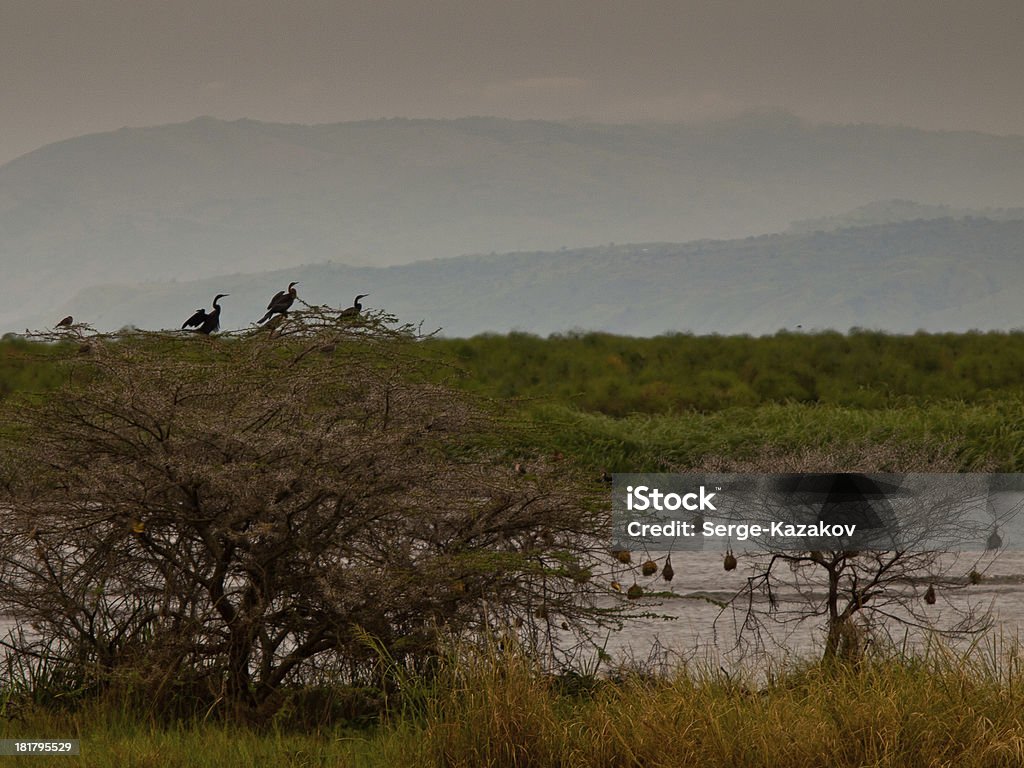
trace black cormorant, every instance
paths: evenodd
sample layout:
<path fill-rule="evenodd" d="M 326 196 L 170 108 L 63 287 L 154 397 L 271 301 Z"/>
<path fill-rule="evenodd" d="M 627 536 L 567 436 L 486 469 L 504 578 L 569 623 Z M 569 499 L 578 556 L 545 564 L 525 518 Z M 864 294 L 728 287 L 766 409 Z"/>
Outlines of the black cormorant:
<path fill-rule="evenodd" d="M 212 304 L 213 310 L 208 313 L 204 309 L 200 308 L 187 320 L 181 325 L 182 329 L 189 328 L 193 328 L 195 332 L 208 335 L 219 330 L 220 326 L 220 319 L 221 308 L 218 302 L 221 298 L 228 296 L 228 294 L 217 294 L 213 300 Z"/>
<path fill-rule="evenodd" d="M 276 314 L 285 315 L 297 297 L 297 293 L 294 286 L 300 283 L 297 281 L 289 283 L 287 291 L 278 291 L 267 305 L 267 312 L 257 323 L 262 324 Z"/>
<path fill-rule="evenodd" d="M 340 316 L 343 318 L 357 317 L 361 311 L 362 307 L 360 300 L 370 294 L 362 294 L 356 296 L 352 306 L 342 311 Z"/>
<path fill-rule="evenodd" d="M 198 308 L 194 314 L 183 323 L 181 327 L 183 330 L 187 327 L 197 327 L 206 319 L 207 315 L 205 308 Z"/>

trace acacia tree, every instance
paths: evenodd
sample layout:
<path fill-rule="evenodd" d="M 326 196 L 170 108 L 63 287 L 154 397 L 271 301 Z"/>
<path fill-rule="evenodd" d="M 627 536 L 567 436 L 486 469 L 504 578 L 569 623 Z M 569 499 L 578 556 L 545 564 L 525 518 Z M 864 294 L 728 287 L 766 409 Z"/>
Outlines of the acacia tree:
<path fill-rule="evenodd" d="M 353 321 L 325 307 L 280 318 L 271 328 L 212 338 L 148 333 L 102 336 L 77 328 L 66 360 L 68 384 L 51 396 L 5 409 L 3 523 L 0 533 L 0 612 L 20 618 L 21 626 L 6 643 L 17 653 L 61 667 L 101 686 L 125 674 L 153 693 L 185 686 L 241 716 L 263 718 L 279 707 L 283 688 L 329 668 L 334 679 L 365 680 L 376 667 L 366 636 L 403 666 L 422 669 L 438 651 L 442 636 L 479 632 L 497 625 L 518 630 L 533 647 L 556 640 L 552 625 L 579 629 L 608 614 L 596 605 L 587 567 L 604 532 L 606 510 L 568 468 L 533 467 L 527 476 L 508 470 L 494 413 L 443 384 L 409 328 L 393 329 L 393 319 L 378 314 Z"/>
<path fill-rule="evenodd" d="M 976 554 L 963 559 L 947 548 L 915 549 L 915 542 L 907 538 L 890 549 L 863 549 L 827 548 L 799 551 L 769 547 L 751 554 L 751 573 L 743 589 L 733 598 L 733 605 L 742 611 L 744 630 L 765 630 L 767 621 L 785 624 L 814 622 L 824 625 L 823 658 L 854 661 L 861 657 L 873 635 L 894 625 L 907 629 L 935 631 L 952 636 L 976 633 L 987 628 L 987 616 L 968 604 L 959 605 L 948 600 L 950 593 L 968 586 L 968 573 L 977 573 L 979 559 Z M 928 608 L 941 598 L 957 617 L 952 623 L 937 625 L 935 613 Z"/>
<path fill-rule="evenodd" d="M 730 466 L 719 463 L 713 468 L 752 471 L 810 472 L 810 482 L 830 484 L 842 476 L 822 471 L 841 465 L 862 472 L 886 472 L 899 468 L 912 473 L 876 477 L 883 487 L 891 480 L 888 498 L 835 500 L 828 493 L 778 494 L 764 488 L 744 514 L 747 521 L 768 524 L 771 520 L 827 521 L 836 516 L 864 522 L 884 509 L 882 525 L 856 541 L 817 538 L 812 546 L 801 550 L 790 541 L 765 540 L 739 554 L 748 575 L 743 586 L 723 607 L 723 615 L 738 616 L 740 633 L 763 645 L 773 634 L 772 628 L 812 624 L 824 630 L 823 658 L 851 661 L 861 658 L 869 643 L 896 630 L 929 632 L 957 638 L 987 629 L 991 617 L 964 594 L 999 553 L 985 548 L 996 525 L 1020 513 L 1021 503 L 1015 503 L 994 517 L 988 499 L 988 482 L 976 476 L 955 474 L 948 446 L 919 447 L 870 445 L 810 450 L 790 456 L 765 454 L 758 462 Z"/>

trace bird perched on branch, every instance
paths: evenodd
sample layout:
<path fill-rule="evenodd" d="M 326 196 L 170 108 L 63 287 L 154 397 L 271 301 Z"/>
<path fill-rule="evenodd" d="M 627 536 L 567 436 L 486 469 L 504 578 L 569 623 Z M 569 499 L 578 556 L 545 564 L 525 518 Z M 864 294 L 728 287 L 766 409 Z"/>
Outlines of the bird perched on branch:
<path fill-rule="evenodd" d="M 289 283 L 287 291 L 278 291 L 267 305 L 267 312 L 257 323 L 262 324 L 271 318 L 275 314 L 285 315 L 296 299 L 297 293 L 294 286 L 300 283 L 297 281 Z"/>
<path fill-rule="evenodd" d="M 73 325 L 73 316 L 69 315 L 60 320 L 55 326 L 59 328 L 64 327 L 69 327 Z"/>
<path fill-rule="evenodd" d="M 360 300 L 370 294 L 362 294 L 356 296 L 352 306 L 347 308 L 341 312 L 340 317 L 345 318 L 350 318 L 357 317 L 361 311 L 362 307 Z"/>
<path fill-rule="evenodd" d="M 213 309 L 209 313 L 204 309 L 200 308 L 188 319 L 181 325 L 182 329 L 189 328 L 193 328 L 195 332 L 207 335 L 220 330 L 220 318 L 221 308 L 218 302 L 220 299 L 228 296 L 228 294 L 217 294 L 213 300 L 212 305 Z"/>

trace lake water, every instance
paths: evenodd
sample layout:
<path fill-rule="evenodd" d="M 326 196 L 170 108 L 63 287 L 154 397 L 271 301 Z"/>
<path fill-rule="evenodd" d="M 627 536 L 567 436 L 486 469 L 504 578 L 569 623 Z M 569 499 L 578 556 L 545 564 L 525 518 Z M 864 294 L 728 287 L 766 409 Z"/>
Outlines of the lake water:
<path fill-rule="evenodd" d="M 763 667 L 766 657 L 776 661 L 820 655 L 824 639 L 824 622 L 807 621 L 802 624 L 772 622 L 767 616 L 767 602 L 763 599 L 756 605 L 765 619 L 761 647 L 752 644 L 755 634 L 741 631 L 744 615 L 720 608 L 704 598 L 726 602 L 742 589 L 753 572 L 753 559 L 737 547 L 738 567 L 730 573 L 723 568 L 724 545 L 710 549 L 672 554 L 675 578 L 669 585 L 657 577 L 637 581 L 646 590 L 671 589 L 678 597 L 663 600 L 654 610 L 670 618 L 632 619 L 623 630 L 608 635 L 605 649 L 617 659 L 690 659 L 728 668 L 748 664 Z M 965 518 L 978 522 L 979 540 L 964 543 L 968 550 L 951 555 L 948 576 L 964 578 L 981 558 L 978 568 L 984 575 L 982 582 L 955 589 L 940 589 L 934 606 L 923 601 L 924 585 L 907 585 L 904 591 L 916 609 L 938 628 L 948 628 L 961 620 L 966 609 L 989 610 L 993 620 L 992 637 L 1015 638 L 1024 619 L 1024 506 L 1024 494 L 1020 490 L 1024 476 L 996 476 L 997 481 L 1019 490 L 983 490 L 965 508 Z M 927 632 L 913 631 L 905 637 L 906 628 L 891 619 L 886 622 L 892 640 L 919 646 L 927 641 Z M 783 578 L 783 588 L 777 592 L 779 615 L 803 605 L 794 589 L 786 591 Z M 995 552 L 984 552 L 987 537 L 996 519 L 1003 548 Z M 635 552 L 633 566 L 623 566 L 619 578 L 624 590 L 633 583 L 638 566 Z M 940 486 L 945 475 L 917 475 L 917 484 Z M 983 476 L 967 476 L 979 481 L 986 482 Z"/>
<path fill-rule="evenodd" d="M 823 642 L 822 623 L 806 622 L 799 626 L 768 623 L 770 630 L 761 638 L 767 641 L 762 648 L 752 648 L 749 642 L 737 647 L 737 637 L 750 641 L 753 635 L 738 631 L 743 617 L 721 608 L 709 600 L 727 601 L 743 588 L 752 571 L 752 557 L 737 548 L 738 567 L 729 573 L 723 569 L 723 549 L 708 549 L 701 551 L 674 553 L 672 559 L 675 577 L 668 585 L 658 576 L 638 580 L 645 590 L 671 590 L 677 597 L 662 599 L 659 603 L 635 601 L 629 604 L 632 609 L 642 606 L 660 617 L 630 618 L 622 630 L 604 634 L 599 643 L 615 662 L 630 660 L 676 662 L 681 659 L 730 668 L 745 667 L 763 668 L 766 658 L 778 662 L 820 655 Z M 1024 620 L 1024 514 L 1010 514 L 1024 505 L 1024 494 L 1003 494 L 994 501 L 993 510 L 1000 518 L 999 530 L 1003 540 L 1003 550 L 987 554 L 983 581 L 952 590 L 940 590 L 936 604 L 929 606 L 915 598 L 915 604 L 938 627 L 950 626 L 967 606 L 990 610 L 994 620 L 993 635 L 1015 639 Z M 950 574 L 967 576 L 978 556 L 986 553 L 962 553 Z M 616 576 L 626 591 L 640 571 L 637 556 L 631 566 L 622 566 Z M 777 595 L 783 610 L 797 605 L 795 592 L 782 590 Z M 584 649 L 578 661 L 596 657 L 597 648 Z M 0 617 L 0 633 L 6 633 L 13 623 Z M 910 638 L 913 643 L 925 642 L 920 632 Z"/>
<path fill-rule="evenodd" d="M 602 638 L 603 649 L 612 656 L 612 663 L 652 662 L 673 664 L 683 660 L 727 668 L 762 667 L 766 661 L 781 662 L 820 655 L 823 639 L 821 624 L 806 622 L 798 627 L 770 623 L 764 648 L 756 649 L 746 642 L 737 647 L 737 636 L 749 641 L 752 635 L 738 632 L 742 616 L 721 608 L 704 598 L 726 601 L 742 588 L 751 572 L 749 558 L 740 551 L 738 567 L 729 573 L 723 569 L 723 553 L 719 551 L 676 553 L 672 560 L 675 576 L 670 585 L 657 578 L 639 581 L 653 590 L 668 588 L 681 597 L 643 603 L 647 609 L 666 618 L 630 618 L 621 631 L 612 631 Z M 993 632 L 1008 638 L 1016 637 L 1024 619 L 1024 551 L 1002 551 L 987 569 L 983 582 L 944 593 L 941 589 L 935 605 L 921 607 L 938 627 L 959 619 L 958 611 L 969 604 L 991 610 L 995 621 Z M 792 593 L 778 592 L 781 609 L 795 605 Z M 582 653 L 581 660 L 587 660 L 597 656 L 595 648 Z M 0 618 L 0 632 L 6 633 L 12 623 Z M 623 575 L 623 589 L 633 583 Z M 637 601 L 629 606 L 636 609 L 641 604 Z M 918 634 L 914 642 L 923 642 Z"/>
<path fill-rule="evenodd" d="M 752 634 L 740 632 L 743 616 L 701 599 L 706 597 L 726 601 L 743 588 L 752 572 L 752 565 L 744 554 L 739 552 L 737 569 L 728 573 L 723 567 L 723 553 L 717 550 L 676 554 L 672 559 L 675 577 L 668 586 L 659 578 L 649 581 L 641 579 L 640 583 L 653 589 L 668 587 L 683 597 L 665 599 L 651 609 L 670 617 L 633 619 L 620 631 L 608 635 L 606 649 L 617 660 L 688 660 L 728 667 L 753 665 L 759 666 L 768 658 L 779 662 L 821 655 L 824 637 L 822 622 L 808 621 L 799 626 L 768 621 L 762 649 L 752 648 Z M 939 590 L 936 604 L 928 606 L 921 598 L 925 586 L 918 586 L 915 606 L 939 627 L 947 627 L 960 619 L 966 606 L 991 610 L 994 621 L 992 634 L 1014 639 L 1024 619 L 1024 550 L 1002 551 L 987 567 L 982 582 L 951 590 Z M 783 590 L 777 593 L 780 611 L 799 605 L 795 592 Z M 979 552 L 958 561 L 966 575 Z M 911 634 L 910 640 L 916 646 L 926 641 L 920 632 Z M 904 631 L 891 620 L 888 627 L 901 639 Z M 762 600 L 757 607 L 767 610 L 767 601 Z M 738 635 L 746 641 L 737 648 Z"/>

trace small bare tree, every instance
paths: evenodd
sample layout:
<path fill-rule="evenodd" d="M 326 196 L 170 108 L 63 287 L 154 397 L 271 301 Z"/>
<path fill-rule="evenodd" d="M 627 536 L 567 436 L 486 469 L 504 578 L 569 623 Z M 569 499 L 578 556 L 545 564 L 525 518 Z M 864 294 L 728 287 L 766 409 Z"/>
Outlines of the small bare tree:
<path fill-rule="evenodd" d="M 99 686 L 126 674 L 152 694 L 185 688 L 243 717 L 266 718 L 279 706 L 283 688 L 329 670 L 334 679 L 366 680 L 376 668 L 366 637 L 408 668 L 423 668 L 438 650 L 442 635 L 479 633 L 498 625 L 519 630 L 527 644 L 555 643 L 558 625 L 581 629 L 608 613 L 594 602 L 594 586 L 580 577 L 605 532 L 607 509 L 566 465 L 555 472 L 535 465 L 527 476 L 511 471 L 500 443 L 503 430 L 492 410 L 442 384 L 439 364 L 429 364 L 412 331 L 379 314 L 351 320 L 326 307 L 275 319 L 273 327 L 213 338 L 140 332 L 104 337 L 78 327 L 65 337 L 68 385 L 49 397 L 9 404 L 3 415 L 3 476 L 0 536 L 0 612 L 18 618 L 20 631 L 6 641 L 14 652 L 68 669 Z"/>
<path fill-rule="evenodd" d="M 870 641 L 897 628 L 960 637 L 984 631 L 990 624 L 989 613 L 967 599 L 950 599 L 975 583 L 999 552 L 984 550 L 995 524 L 1019 514 L 1021 502 L 1001 512 L 997 521 L 987 503 L 988 483 L 982 478 L 950 472 L 957 466 L 943 446 L 917 451 L 906 447 L 869 445 L 839 449 L 805 450 L 800 455 L 767 455 L 748 463 L 708 462 L 712 469 L 822 473 L 811 483 L 828 484 L 843 476 L 823 472 L 838 465 L 871 472 L 901 468 L 918 474 L 888 476 L 893 485 L 875 498 L 837 500 L 827 492 L 791 493 L 765 488 L 744 515 L 745 521 L 766 524 L 774 520 L 810 523 L 841 519 L 864 522 L 874 519 L 875 527 L 848 541 L 836 538 L 814 539 L 803 550 L 791 540 L 768 539 L 738 554 L 749 575 L 742 589 L 732 597 L 720 617 L 738 614 L 740 634 L 760 645 L 773 635 L 772 627 L 812 624 L 824 630 L 824 659 L 858 660 Z M 800 476 L 775 475 L 775 482 L 800 484 Z"/>

